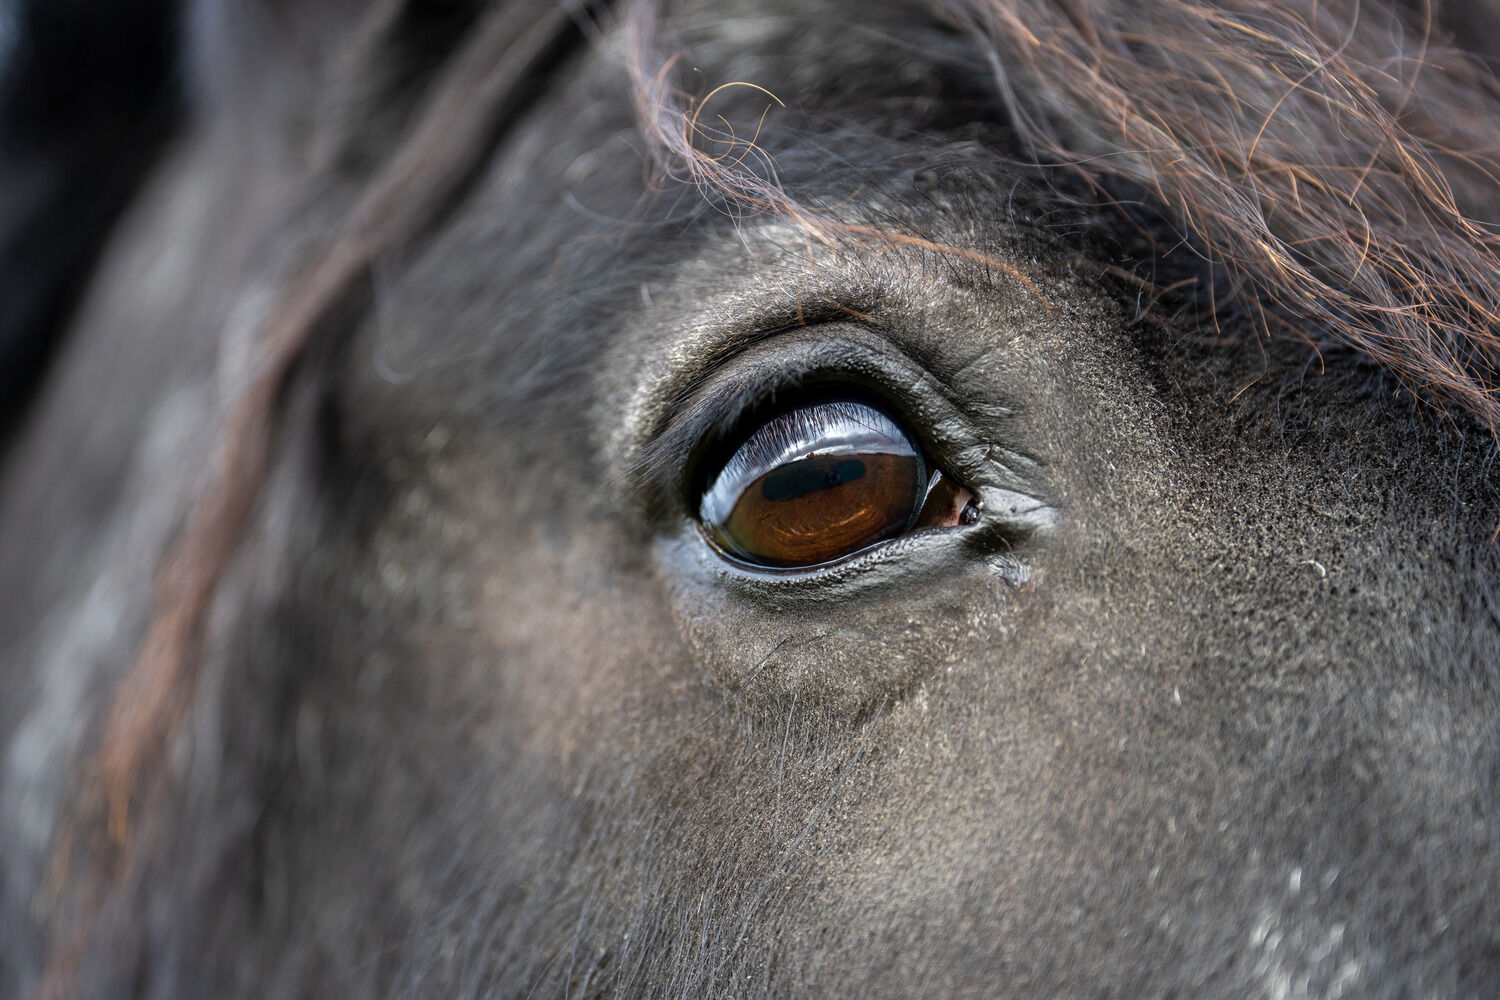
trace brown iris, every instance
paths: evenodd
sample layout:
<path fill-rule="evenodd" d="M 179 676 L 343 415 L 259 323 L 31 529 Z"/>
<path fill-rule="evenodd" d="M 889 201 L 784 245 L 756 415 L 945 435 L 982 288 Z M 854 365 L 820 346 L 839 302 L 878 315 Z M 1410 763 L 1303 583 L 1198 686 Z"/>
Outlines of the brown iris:
<path fill-rule="evenodd" d="M 831 402 L 800 408 L 774 418 L 756 430 L 732 456 L 705 492 L 700 511 L 703 522 L 723 551 L 749 562 L 770 567 L 808 567 L 828 562 L 905 533 L 917 517 L 930 486 L 926 463 L 908 435 L 888 416 L 863 402 Z"/>

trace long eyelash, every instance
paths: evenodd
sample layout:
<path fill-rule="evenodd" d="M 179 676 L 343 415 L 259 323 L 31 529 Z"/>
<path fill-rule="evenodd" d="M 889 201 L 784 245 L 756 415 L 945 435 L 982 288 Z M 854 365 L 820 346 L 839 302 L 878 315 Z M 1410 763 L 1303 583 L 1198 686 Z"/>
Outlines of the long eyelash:
<path fill-rule="evenodd" d="M 873 436 L 881 440 L 908 436 L 890 418 L 869 406 L 850 402 L 831 402 L 795 410 L 772 419 L 746 442 L 726 466 L 726 470 L 745 461 L 769 466 L 817 452 L 828 453 L 843 450 L 843 446 L 866 442 Z M 821 448 L 814 447 L 831 438 L 838 438 L 838 444 Z"/>
<path fill-rule="evenodd" d="M 758 430 L 733 454 L 705 492 L 702 508 L 703 517 L 711 519 L 725 517 L 742 491 L 768 470 L 793 460 L 811 455 L 880 450 L 883 443 L 894 439 L 911 442 L 911 437 L 890 417 L 868 405 L 844 401 L 836 401 L 798 409 L 773 418 Z M 913 442 L 913 451 L 920 453 Z"/>

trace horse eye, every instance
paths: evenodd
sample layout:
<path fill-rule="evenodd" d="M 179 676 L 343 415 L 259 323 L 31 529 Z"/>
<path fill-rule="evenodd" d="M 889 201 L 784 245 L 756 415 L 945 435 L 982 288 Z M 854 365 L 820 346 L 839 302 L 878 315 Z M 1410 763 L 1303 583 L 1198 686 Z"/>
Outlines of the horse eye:
<path fill-rule="evenodd" d="M 757 566 L 804 569 L 827 563 L 920 527 L 939 527 L 968 522 L 976 512 L 972 493 L 931 470 L 912 437 L 888 415 L 860 401 L 827 402 L 791 410 L 764 423 L 734 452 L 705 491 L 700 508 L 701 521 L 717 546 L 726 554 Z"/>

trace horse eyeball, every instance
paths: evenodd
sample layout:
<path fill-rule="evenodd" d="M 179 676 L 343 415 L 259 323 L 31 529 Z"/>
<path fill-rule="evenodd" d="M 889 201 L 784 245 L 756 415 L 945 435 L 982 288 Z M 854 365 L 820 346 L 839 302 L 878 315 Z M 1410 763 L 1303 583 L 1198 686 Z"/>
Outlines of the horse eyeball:
<path fill-rule="evenodd" d="M 788 411 L 764 423 L 734 452 L 706 490 L 700 506 L 700 519 L 717 546 L 727 554 L 757 566 L 804 569 L 826 563 L 903 534 L 915 524 L 936 476 L 930 477 L 920 449 L 893 419 L 870 405 L 848 401 L 822 403 Z"/>

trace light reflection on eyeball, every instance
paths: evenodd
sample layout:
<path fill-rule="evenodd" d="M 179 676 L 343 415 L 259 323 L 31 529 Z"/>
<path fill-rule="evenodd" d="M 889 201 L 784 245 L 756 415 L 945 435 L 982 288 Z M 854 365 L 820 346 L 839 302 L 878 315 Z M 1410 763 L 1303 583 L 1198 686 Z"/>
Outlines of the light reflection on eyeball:
<path fill-rule="evenodd" d="M 973 514 L 973 494 L 931 470 L 912 438 L 890 417 L 866 403 L 844 401 L 822 403 L 788 411 L 764 423 L 736 450 L 707 488 L 700 506 L 701 520 L 716 545 L 727 555 L 762 567 L 807 568 L 833 561 L 901 535 L 918 526 L 940 527 L 969 522 Z"/>

